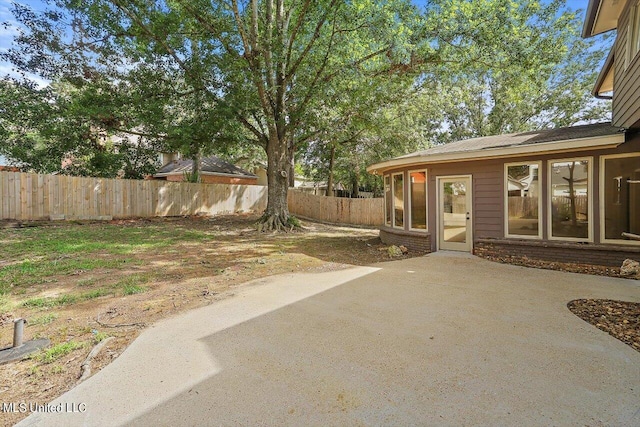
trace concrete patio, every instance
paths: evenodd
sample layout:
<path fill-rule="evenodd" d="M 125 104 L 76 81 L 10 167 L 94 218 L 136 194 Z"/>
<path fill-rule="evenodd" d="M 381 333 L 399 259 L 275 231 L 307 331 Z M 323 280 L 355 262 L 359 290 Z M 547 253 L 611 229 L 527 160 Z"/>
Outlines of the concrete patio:
<path fill-rule="evenodd" d="M 266 278 L 235 290 L 235 296 L 159 323 L 145 331 L 114 363 L 52 403 L 81 410 L 71 413 L 35 413 L 18 425 L 22 426 L 139 425 L 487 425 L 640 426 L 640 353 L 575 316 L 565 306 L 571 300 L 581 298 L 606 298 L 640 302 L 640 282 L 496 264 L 466 254 L 440 253 L 417 258 L 318 274 L 299 274 Z"/>

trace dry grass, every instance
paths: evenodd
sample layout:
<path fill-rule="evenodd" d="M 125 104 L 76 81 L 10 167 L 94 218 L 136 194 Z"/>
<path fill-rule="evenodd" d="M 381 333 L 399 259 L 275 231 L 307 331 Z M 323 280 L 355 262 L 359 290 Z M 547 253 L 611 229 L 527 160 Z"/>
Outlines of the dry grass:
<path fill-rule="evenodd" d="M 118 356 L 144 327 L 162 318 L 224 298 L 232 297 L 236 286 L 255 278 L 295 271 L 320 271 L 389 260 L 386 251 L 381 251 L 377 230 L 337 227 L 302 221 L 303 231 L 291 233 L 258 233 L 253 226 L 258 216 L 235 215 L 210 218 L 201 217 L 80 224 L 50 224 L 39 227 L 0 230 L 3 252 L 0 262 L 0 349 L 11 344 L 13 317 L 23 317 L 29 320 L 24 339 L 45 337 L 53 341 L 49 351 L 21 361 L 0 366 L 0 402 L 27 402 L 46 403 L 75 385 L 80 372 L 80 365 L 94 344 L 107 336 L 115 336 L 94 362 L 94 373 Z M 0 424 L 10 425 L 18 421 L 24 414 L 2 414 Z"/>

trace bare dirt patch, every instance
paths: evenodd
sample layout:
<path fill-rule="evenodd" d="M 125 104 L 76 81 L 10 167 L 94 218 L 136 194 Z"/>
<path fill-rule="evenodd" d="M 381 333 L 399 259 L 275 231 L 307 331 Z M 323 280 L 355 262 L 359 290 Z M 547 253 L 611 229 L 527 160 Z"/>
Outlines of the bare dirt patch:
<path fill-rule="evenodd" d="M 114 337 L 92 362 L 92 373 L 96 372 L 116 358 L 145 327 L 163 318 L 233 296 L 238 286 L 256 278 L 291 272 L 336 270 L 355 265 L 366 265 L 390 260 L 375 230 L 333 226 L 302 221 L 303 230 L 290 233 L 259 233 L 254 226 L 258 215 L 231 215 L 211 218 L 201 217 L 129 220 L 81 224 L 47 223 L 35 228 L 0 228 L 0 238 L 6 251 L 0 258 L 0 348 L 11 346 L 12 318 L 26 317 L 25 340 L 48 337 L 56 351 L 52 355 L 37 354 L 32 358 L 0 366 L 0 403 L 47 403 L 75 385 L 81 373 L 81 365 L 95 344 L 108 337 Z M 2 413 L 0 425 L 12 425 L 29 414 Z"/>

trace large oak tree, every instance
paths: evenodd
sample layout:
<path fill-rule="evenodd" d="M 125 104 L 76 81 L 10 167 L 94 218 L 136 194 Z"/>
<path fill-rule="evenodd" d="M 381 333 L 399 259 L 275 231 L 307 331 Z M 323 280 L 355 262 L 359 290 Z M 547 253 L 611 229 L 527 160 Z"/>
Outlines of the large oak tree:
<path fill-rule="evenodd" d="M 111 86 L 136 91 L 138 86 L 154 88 L 156 80 L 169 76 L 178 83 L 163 94 L 147 93 L 148 97 L 134 105 L 141 110 L 158 111 L 157 102 L 164 102 L 161 109 L 166 112 L 166 99 L 185 97 L 200 100 L 195 110 L 203 121 L 223 117 L 241 124 L 253 142 L 265 150 L 268 161 L 268 204 L 262 220 L 264 230 L 288 228 L 287 192 L 295 146 L 311 137 L 303 124 L 311 118 L 318 100 L 328 96 L 327 89 L 335 79 L 355 73 L 372 88 L 389 73 L 405 72 L 431 51 L 420 26 L 420 13 L 406 0 L 379 2 L 367 0 L 344 1 L 334 0 L 108 0 L 77 1 L 59 0 L 51 10 L 39 14 L 17 5 L 15 15 L 27 30 L 17 40 L 17 46 L 4 55 L 20 68 L 52 80 L 65 80 L 80 88 L 90 87 L 108 94 L 97 82 L 107 80 Z M 131 127 L 137 123 L 125 120 L 128 114 L 112 116 L 114 125 Z"/>

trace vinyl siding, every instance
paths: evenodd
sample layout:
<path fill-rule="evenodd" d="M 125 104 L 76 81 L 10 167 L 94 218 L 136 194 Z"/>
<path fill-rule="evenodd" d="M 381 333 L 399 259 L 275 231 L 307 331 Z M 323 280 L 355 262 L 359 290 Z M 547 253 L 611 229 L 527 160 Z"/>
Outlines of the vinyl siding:
<path fill-rule="evenodd" d="M 627 128 L 640 127 L 640 52 L 633 58 L 632 58 L 625 71 L 625 59 L 627 50 L 628 26 L 634 1 L 629 1 L 627 6 L 622 13 L 618 22 L 618 34 L 615 46 L 614 83 L 613 104 L 613 125 Z"/>
<path fill-rule="evenodd" d="M 435 237 L 437 233 L 436 211 L 437 207 L 436 177 L 459 175 L 472 175 L 472 216 L 473 238 L 498 238 L 503 235 L 502 214 L 503 187 L 502 178 L 502 160 L 489 160 L 483 161 L 435 165 L 428 169 L 429 177 L 429 204 L 431 208 L 428 217 L 431 231 Z M 435 251 L 436 237 L 431 240 Z"/>

